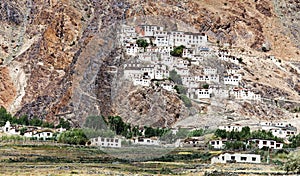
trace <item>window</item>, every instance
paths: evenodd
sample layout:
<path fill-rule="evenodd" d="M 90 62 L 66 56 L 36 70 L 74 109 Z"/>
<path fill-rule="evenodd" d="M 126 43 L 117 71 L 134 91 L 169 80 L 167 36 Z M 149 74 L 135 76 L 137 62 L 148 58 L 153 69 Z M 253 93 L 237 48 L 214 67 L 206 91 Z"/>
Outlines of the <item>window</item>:
<path fill-rule="evenodd" d="M 256 161 L 256 157 L 252 157 L 252 161 Z"/>
<path fill-rule="evenodd" d="M 241 161 L 246 161 L 247 159 L 247 157 L 241 157 Z"/>
<path fill-rule="evenodd" d="M 263 141 L 263 144 L 266 145 L 267 143 L 267 141 Z"/>
<path fill-rule="evenodd" d="M 274 142 L 272 140 L 271 145 L 274 145 Z"/>
<path fill-rule="evenodd" d="M 235 160 L 235 156 L 231 156 L 231 160 Z"/>

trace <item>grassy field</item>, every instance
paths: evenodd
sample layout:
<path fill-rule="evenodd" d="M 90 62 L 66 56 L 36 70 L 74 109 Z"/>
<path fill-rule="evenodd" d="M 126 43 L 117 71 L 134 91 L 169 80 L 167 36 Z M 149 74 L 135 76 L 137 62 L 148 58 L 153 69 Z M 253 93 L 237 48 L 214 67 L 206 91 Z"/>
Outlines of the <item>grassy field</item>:
<path fill-rule="evenodd" d="M 100 150 L 99 148 L 71 146 L 52 143 L 39 143 L 25 142 L 15 142 L 13 143 L 0 144 L 0 175 L 157 175 L 204 175 L 205 172 L 214 173 L 217 171 L 220 173 L 236 173 L 239 175 L 247 175 L 250 173 L 254 175 L 261 173 L 273 173 L 284 172 L 279 170 L 273 165 L 230 164 L 222 165 L 210 165 L 210 159 L 213 155 L 217 155 L 219 152 L 211 152 L 194 149 L 178 149 L 170 151 L 162 148 L 150 148 L 142 147 L 138 149 L 126 148 L 120 150 L 110 149 Z M 156 159 L 150 157 L 155 152 L 158 154 Z M 146 161 L 141 158 L 142 153 L 147 159 Z M 133 156 L 138 153 L 139 157 Z M 120 155 L 125 155 L 121 157 L 116 157 Z"/>

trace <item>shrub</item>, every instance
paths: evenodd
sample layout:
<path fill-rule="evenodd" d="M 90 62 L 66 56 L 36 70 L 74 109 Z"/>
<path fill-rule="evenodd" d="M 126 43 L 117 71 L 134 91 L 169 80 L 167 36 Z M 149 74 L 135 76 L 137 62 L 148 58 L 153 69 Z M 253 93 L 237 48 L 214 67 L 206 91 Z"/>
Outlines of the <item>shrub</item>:
<path fill-rule="evenodd" d="M 192 104 L 190 99 L 185 95 L 181 94 L 180 97 L 181 99 L 184 103 L 186 107 L 192 107 Z"/>
<path fill-rule="evenodd" d="M 82 129 L 75 129 L 67 131 L 66 131 L 60 134 L 58 140 L 58 142 L 69 144 L 80 145 L 85 145 L 88 140 L 86 135 L 85 134 Z"/>
<path fill-rule="evenodd" d="M 144 39 L 138 39 L 136 42 L 136 43 L 139 47 L 143 47 L 144 49 L 149 46 L 149 43 Z"/>
<path fill-rule="evenodd" d="M 172 56 L 177 57 L 182 57 L 183 49 L 187 48 L 186 47 L 182 45 L 181 46 L 175 47 L 170 53 Z"/>
<path fill-rule="evenodd" d="M 171 70 L 169 74 L 170 77 L 168 78 L 177 84 L 182 85 L 182 79 L 180 75 L 178 74 L 177 73 L 175 70 Z"/>

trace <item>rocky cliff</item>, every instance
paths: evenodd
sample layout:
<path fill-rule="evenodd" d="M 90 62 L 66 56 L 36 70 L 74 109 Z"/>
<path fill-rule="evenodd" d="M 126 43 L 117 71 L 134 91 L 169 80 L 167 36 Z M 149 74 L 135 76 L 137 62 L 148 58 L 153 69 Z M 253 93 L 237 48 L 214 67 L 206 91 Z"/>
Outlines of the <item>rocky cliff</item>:
<path fill-rule="evenodd" d="M 297 64 L 299 60 L 299 38 L 297 25 L 299 21 L 299 2 L 287 0 L 276 1 L 258 0 L 253 1 L 197 0 L 176 1 L 172 0 L 156 1 L 126 0 L 117 2 L 108 0 L 95 1 L 91 0 L 53 0 L 43 1 L 23 0 L 13 1 L 4 0 L 0 5 L 0 33 L 0 67 L 0 104 L 16 115 L 26 114 L 31 117 L 36 116 L 46 120 L 56 122 L 60 118 L 69 119 L 75 126 L 79 126 L 88 115 L 120 115 L 128 121 L 135 123 L 159 126 L 169 126 L 178 121 L 191 117 L 202 118 L 196 115 L 204 110 L 209 113 L 209 107 L 198 105 L 191 109 L 187 109 L 176 95 L 167 93 L 162 90 L 146 89 L 136 89 L 125 83 L 119 83 L 118 76 L 112 69 L 119 69 L 127 58 L 118 45 L 116 33 L 119 25 L 123 20 L 138 23 L 138 20 L 159 23 L 154 17 L 175 20 L 179 29 L 190 26 L 199 32 L 203 32 L 208 35 L 211 42 L 220 43 L 229 43 L 235 46 L 234 50 L 243 54 L 246 63 L 243 67 L 245 74 L 245 80 L 261 90 L 263 96 L 272 99 L 284 96 L 294 101 L 299 101 L 299 68 Z M 260 118 L 270 116 L 265 110 L 269 109 L 268 105 L 258 106 L 257 110 L 253 109 L 254 105 L 234 103 L 228 105 L 229 109 L 236 109 L 237 114 Z M 267 46 L 272 49 L 266 54 L 275 56 L 283 61 L 283 66 L 278 66 L 264 59 L 266 53 L 262 52 L 262 46 Z M 275 105 L 271 105 L 279 109 L 278 113 L 274 110 L 273 116 L 281 119 L 285 110 Z M 225 108 L 218 104 L 216 108 Z"/>

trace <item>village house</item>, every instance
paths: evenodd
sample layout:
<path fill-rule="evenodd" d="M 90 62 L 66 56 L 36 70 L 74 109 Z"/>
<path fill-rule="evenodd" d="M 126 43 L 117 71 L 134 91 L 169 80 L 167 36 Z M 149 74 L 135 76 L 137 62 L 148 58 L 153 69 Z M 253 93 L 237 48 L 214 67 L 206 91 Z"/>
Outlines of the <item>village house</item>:
<path fill-rule="evenodd" d="M 120 148 L 121 146 L 121 139 L 117 138 L 112 138 L 96 137 L 98 138 L 94 138 L 90 139 L 91 144 L 89 145 L 93 146 L 108 147 Z"/>
<path fill-rule="evenodd" d="M 178 74 L 181 76 L 185 76 L 189 75 L 189 69 L 187 68 L 179 68 L 175 66 L 174 65 L 174 69 L 177 73 Z"/>
<path fill-rule="evenodd" d="M 233 96 L 234 98 L 240 100 L 250 100 L 261 101 L 261 97 L 259 93 L 255 93 L 251 91 L 246 88 L 242 88 L 236 87 L 232 90 Z"/>
<path fill-rule="evenodd" d="M 20 128 L 22 128 L 22 126 L 16 125 L 11 125 L 11 124 L 8 120 L 5 125 L 2 127 L 2 131 L 7 134 L 16 135 L 20 135 Z"/>
<path fill-rule="evenodd" d="M 158 60 L 158 53 L 156 52 L 145 52 L 143 53 L 139 53 L 138 56 L 139 60 L 145 62 L 157 62 Z"/>
<path fill-rule="evenodd" d="M 205 142 L 202 137 L 191 137 L 187 138 L 181 141 L 181 144 L 180 142 L 179 146 L 184 147 L 203 147 L 204 149 L 205 145 Z"/>
<path fill-rule="evenodd" d="M 238 132 L 242 131 L 243 126 L 239 124 L 227 124 L 229 125 L 224 125 L 217 127 L 221 130 L 224 130 L 228 132 L 234 131 L 238 131 Z"/>
<path fill-rule="evenodd" d="M 176 92 L 176 90 L 174 88 L 174 84 L 168 83 L 163 83 L 159 85 L 161 86 L 159 87 L 161 87 L 166 90 L 172 92 Z"/>
<path fill-rule="evenodd" d="M 136 27 L 136 31 L 140 36 L 147 37 L 154 37 L 154 32 L 157 31 L 163 31 L 164 29 L 164 28 L 159 26 L 153 25 L 139 25 Z"/>
<path fill-rule="evenodd" d="M 169 35 L 169 45 L 177 46 L 184 45 L 182 46 L 190 47 L 204 45 L 207 43 L 207 35 L 198 33 L 185 32 L 179 31 L 172 31 L 168 33 Z"/>
<path fill-rule="evenodd" d="M 203 69 L 205 75 L 216 75 L 217 73 L 217 69 L 215 68 L 209 68 L 207 67 Z"/>
<path fill-rule="evenodd" d="M 185 58 L 191 58 L 189 59 L 193 58 L 194 52 L 194 50 L 190 48 L 185 48 L 187 49 L 183 49 L 182 57 Z"/>
<path fill-rule="evenodd" d="M 212 96 L 219 98 L 221 98 L 225 99 L 229 98 L 229 91 L 220 87 L 211 87 L 212 92 Z"/>
<path fill-rule="evenodd" d="M 293 126 L 287 122 L 260 122 L 260 126 L 262 130 L 269 131 L 271 131 L 273 135 L 278 137 L 281 138 L 288 138 L 297 134 L 297 128 Z"/>
<path fill-rule="evenodd" d="M 284 138 L 284 139 L 288 138 L 297 134 L 297 131 L 293 129 L 286 128 L 274 127 L 275 128 L 271 128 L 270 130 L 273 135 L 280 138 Z"/>
<path fill-rule="evenodd" d="M 283 147 L 283 143 L 280 143 L 273 140 L 269 140 L 257 139 L 250 139 L 247 144 L 250 145 L 251 145 L 251 144 L 256 146 L 260 149 L 264 148 L 265 146 L 265 148 L 276 149 L 282 149 Z"/>
<path fill-rule="evenodd" d="M 187 94 L 190 99 L 196 99 L 194 100 L 201 99 L 207 99 L 211 98 L 211 89 L 207 89 L 195 88 L 190 88 L 189 90 L 188 88 Z"/>
<path fill-rule="evenodd" d="M 133 79 L 133 84 L 134 86 L 138 86 L 149 87 L 151 84 L 151 80 L 148 78 L 139 78 L 141 79 L 137 78 L 135 79 Z"/>
<path fill-rule="evenodd" d="M 284 127 L 282 128 L 287 127 L 293 127 L 290 123 L 286 122 L 260 122 L 260 125 L 263 126 L 278 127 Z"/>
<path fill-rule="evenodd" d="M 39 140 L 45 140 L 52 139 L 54 136 L 53 137 L 54 131 L 50 129 L 40 129 L 42 130 L 37 130 L 35 134 L 32 135 L 33 138 L 37 138 Z"/>
<path fill-rule="evenodd" d="M 231 85 L 238 86 L 239 84 L 240 79 L 241 81 L 241 75 L 235 75 L 237 74 L 233 75 L 224 76 L 224 84 L 227 85 Z"/>
<path fill-rule="evenodd" d="M 225 147 L 225 143 L 226 145 L 227 140 L 211 140 L 213 141 L 209 141 L 209 145 L 214 149 L 224 149 Z"/>
<path fill-rule="evenodd" d="M 155 137 L 147 138 L 141 137 L 137 137 L 139 138 L 133 138 L 132 140 L 132 144 L 137 145 L 153 145 L 157 146 L 160 145 L 160 141 Z"/>
<path fill-rule="evenodd" d="M 193 55 L 191 59 L 191 64 L 196 65 L 201 65 L 201 63 L 203 60 L 203 56 L 199 55 Z"/>
<path fill-rule="evenodd" d="M 144 51 L 144 49 L 139 47 L 138 46 L 137 44 L 129 43 L 127 43 L 125 47 L 126 51 L 127 56 L 128 55 L 135 56 L 139 53 Z"/>
<path fill-rule="evenodd" d="M 156 46 L 160 47 L 161 46 L 169 46 L 169 36 L 167 31 L 154 31 L 154 42 L 153 42 Z"/>
<path fill-rule="evenodd" d="M 249 154 L 235 153 L 231 154 L 229 153 L 225 153 L 211 159 L 211 164 L 218 163 L 248 163 L 257 164 L 261 163 L 261 156 L 256 154 Z"/>

